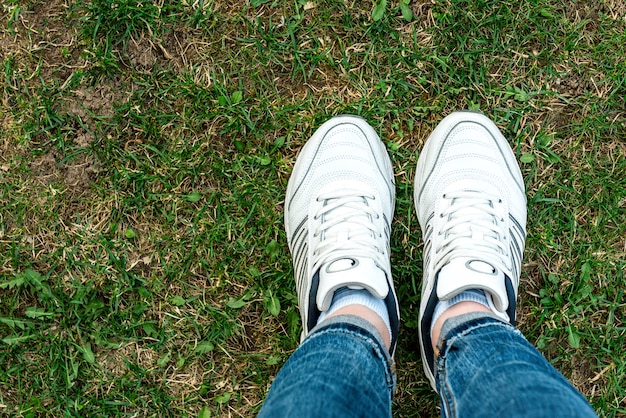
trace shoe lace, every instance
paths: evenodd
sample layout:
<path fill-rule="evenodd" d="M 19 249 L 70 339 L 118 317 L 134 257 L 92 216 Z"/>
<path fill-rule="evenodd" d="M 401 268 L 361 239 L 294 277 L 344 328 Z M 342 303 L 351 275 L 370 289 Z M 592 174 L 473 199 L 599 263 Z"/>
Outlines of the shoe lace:
<path fill-rule="evenodd" d="M 314 265 L 320 266 L 341 256 L 355 256 L 372 258 L 383 265 L 382 261 L 386 253 L 383 237 L 382 222 L 376 222 L 381 216 L 369 203 L 377 198 L 373 195 L 367 195 L 362 192 L 355 191 L 351 193 L 327 193 L 319 195 L 316 200 L 324 203 L 314 216 L 314 220 L 321 220 L 314 232 L 314 237 L 320 240 L 314 252 Z"/>
<path fill-rule="evenodd" d="M 443 198 L 450 201 L 448 207 L 441 212 L 440 216 L 447 219 L 439 234 L 445 236 L 436 247 L 435 251 L 438 256 L 434 271 L 438 271 L 452 259 L 458 257 L 473 257 L 492 264 L 504 271 L 509 271 L 509 262 L 507 248 L 507 235 L 505 231 L 504 220 L 495 205 L 503 202 L 497 195 L 481 191 L 462 190 L 444 194 Z"/>

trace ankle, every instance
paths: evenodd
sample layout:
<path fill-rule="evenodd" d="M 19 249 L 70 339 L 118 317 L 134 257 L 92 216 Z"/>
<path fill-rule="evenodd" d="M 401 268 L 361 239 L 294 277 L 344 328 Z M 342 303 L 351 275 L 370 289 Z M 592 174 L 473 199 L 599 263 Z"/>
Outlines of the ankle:
<path fill-rule="evenodd" d="M 471 301 L 463 301 L 452 306 L 442 313 L 436 320 L 431 331 L 431 337 L 432 347 L 435 351 L 438 343 L 443 325 L 447 319 L 469 313 L 480 312 L 492 313 L 494 312 L 483 304 Z"/>
<path fill-rule="evenodd" d="M 391 339 L 389 329 L 384 320 L 376 312 L 369 308 L 359 304 L 350 304 L 335 311 L 331 314 L 325 317 L 324 320 L 341 315 L 353 315 L 361 318 L 372 324 L 380 334 L 387 349 L 390 349 Z"/>
<path fill-rule="evenodd" d="M 379 332 L 387 348 L 390 348 L 391 332 L 392 334 L 389 312 L 384 300 L 375 296 L 367 290 L 363 289 L 351 289 L 348 287 L 343 287 L 336 290 L 333 295 L 331 303 L 327 310 L 321 313 L 317 322 L 319 323 L 330 317 L 340 315 L 351 315 L 359 317 L 371 323 Z"/>

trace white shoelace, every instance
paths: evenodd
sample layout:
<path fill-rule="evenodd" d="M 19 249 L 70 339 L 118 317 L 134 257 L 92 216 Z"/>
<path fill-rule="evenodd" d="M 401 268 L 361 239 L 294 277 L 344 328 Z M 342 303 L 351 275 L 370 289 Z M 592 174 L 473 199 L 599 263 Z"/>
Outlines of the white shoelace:
<path fill-rule="evenodd" d="M 501 202 L 498 196 L 481 191 L 458 191 L 450 193 L 445 193 L 444 198 L 450 200 L 451 204 L 442 212 L 441 217 L 448 219 L 439 234 L 444 236 L 435 249 L 437 258 L 434 271 L 438 271 L 452 259 L 459 257 L 473 257 L 492 264 L 504 271 L 509 271 L 508 247 L 507 236 L 504 226 L 504 221 L 495 206 Z"/>
<path fill-rule="evenodd" d="M 347 194 L 328 193 L 318 196 L 317 200 L 324 203 L 321 209 L 316 213 L 314 218 L 322 220 L 314 232 L 314 237 L 319 237 L 320 241 L 314 254 L 314 265 L 320 266 L 341 256 L 349 256 L 368 257 L 383 265 L 385 251 L 382 226 L 380 222 L 375 222 L 381 216 L 370 206 L 369 202 L 375 200 L 375 196 L 365 195 L 361 192 L 357 191 Z"/>

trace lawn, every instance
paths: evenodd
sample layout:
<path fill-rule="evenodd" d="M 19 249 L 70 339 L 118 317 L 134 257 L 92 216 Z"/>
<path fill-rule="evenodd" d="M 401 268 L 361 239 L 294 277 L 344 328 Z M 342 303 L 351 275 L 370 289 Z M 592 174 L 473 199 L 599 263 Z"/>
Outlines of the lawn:
<path fill-rule="evenodd" d="M 299 149 L 319 125 L 333 114 L 356 113 L 369 120 L 386 144 L 395 168 L 398 198 L 392 233 L 392 264 L 401 305 L 402 325 L 397 360 L 399 382 L 394 405 L 395 417 L 438 416 L 438 400 L 423 376 L 417 343 L 423 245 L 412 200 L 414 171 L 422 144 L 440 119 L 455 109 L 482 110 L 497 123 L 516 151 L 526 183 L 529 213 L 527 246 L 520 286 L 519 327 L 533 344 L 586 396 L 601 417 L 626 416 L 626 277 L 626 6 L 622 0 L 432 1 L 264 0 L 2 0 L 0 12 L 0 278 L 0 415 L 23 417 L 50 416 L 133 416 L 250 417 L 256 414 L 277 371 L 299 343 L 300 326 L 291 261 L 283 227 L 283 203 L 287 180 Z"/>

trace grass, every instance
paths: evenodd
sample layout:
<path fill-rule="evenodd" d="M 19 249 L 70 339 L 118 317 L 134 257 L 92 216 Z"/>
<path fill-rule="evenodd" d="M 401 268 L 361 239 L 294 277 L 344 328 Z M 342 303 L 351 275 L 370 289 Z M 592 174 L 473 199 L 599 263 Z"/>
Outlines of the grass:
<path fill-rule="evenodd" d="M 495 119 L 519 157 L 527 186 L 529 214 L 527 249 L 520 293 L 519 326 L 531 342 L 586 395 L 601 417 L 626 416 L 625 310 L 626 180 L 626 10 L 620 1 L 410 1 L 413 21 L 404 20 L 400 2 L 389 2 L 384 11 L 368 2 L 277 0 L 247 2 L 108 0 L 7 0 L 0 11 L 1 90 L 0 125 L 0 414 L 11 416 L 254 416 L 274 376 L 298 343 L 300 328 L 292 269 L 282 225 L 282 207 L 286 183 L 298 149 L 328 116 L 345 112 L 361 114 L 375 127 L 388 146 L 396 171 L 398 200 L 392 240 L 392 261 L 404 318 L 398 355 L 399 386 L 394 406 L 395 416 L 438 416 L 437 396 L 431 392 L 421 371 L 416 334 L 421 274 L 421 237 L 412 204 L 412 178 L 421 145 L 442 116 L 457 108 L 479 109 Z"/>

